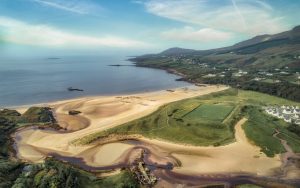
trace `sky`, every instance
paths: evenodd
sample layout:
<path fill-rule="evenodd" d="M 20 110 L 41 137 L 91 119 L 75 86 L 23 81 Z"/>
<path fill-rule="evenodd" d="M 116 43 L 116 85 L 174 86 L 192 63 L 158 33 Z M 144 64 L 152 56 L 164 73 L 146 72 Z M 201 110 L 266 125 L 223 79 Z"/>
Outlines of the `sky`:
<path fill-rule="evenodd" d="M 267 34 L 273 34 L 288 30 L 300 24 L 300 0 L 294 0 L 0 0 L 0 56 L 31 55 L 61 55 L 65 54 L 72 55 L 118 54 L 135 55 L 146 53 L 155 53 L 171 47 L 178 47 L 196 49 L 208 49 L 227 46 L 258 35 Z"/>

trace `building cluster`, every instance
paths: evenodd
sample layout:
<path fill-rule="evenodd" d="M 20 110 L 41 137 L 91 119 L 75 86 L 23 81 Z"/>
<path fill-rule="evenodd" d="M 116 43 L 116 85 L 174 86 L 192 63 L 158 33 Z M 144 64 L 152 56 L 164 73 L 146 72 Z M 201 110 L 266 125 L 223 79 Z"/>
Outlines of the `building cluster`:
<path fill-rule="evenodd" d="M 258 81 L 262 81 L 267 80 L 267 78 L 261 77 L 256 77 L 251 80 Z M 281 83 L 281 80 L 277 79 L 269 79 L 274 83 Z"/>
<path fill-rule="evenodd" d="M 208 68 L 208 65 L 205 63 L 198 63 L 198 65 L 202 68 Z"/>
<path fill-rule="evenodd" d="M 249 74 L 248 73 L 248 72 L 241 70 L 239 70 L 239 71 L 233 74 L 233 76 L 237 77 L 241 77 L 241 76 Z"/>
<path fill-rule="evenodd" d="M 202 60 L 201 58 L 191 57 L 187 55 L 180 54 L 175 56 L 174 55 L 170 56 L 160 56 L 163 57 L 167 57 L 173 61 L 179 64 L 188 64 L 197 65 L 201 68 L 206 69 L 212 69 L 213 71 L 205 75 L 202 75 L 203 78 L 212 78 L 219 77 L 223 78 L 226 77 L 227 73 L 231 73 L 230 75 L 237 78 L 249 75 L 249 77 L 252 77 L 251 80 L 259 82 L 274 83 L 280 83 L 284 81 L 284 80 L 288 82 L 294 83 L 299 85 L 300 83 L 300 76 L 299 72 L 293 73 L 293 71 L 289 70 L 291 68 L 287 67 L 277 68 L 265 70 L 266 69 L 261 69 L 254 73 L 255 72 L 250 72 L 250 73 L 244 70 L 236 68 L 230 68 L 214 67 L 214 64 L 212 64 L 206 63 L 206 60 Z"/>
<path fill-rule="evenodd" d="M 265 107 L 265 112 L 280 119 L 282 119 L 286 122 L 290 123 L 294 123 L 298 125 L 300 125 L 300 108 L 297 106 L 288 106 L 282 105 L 284 106 L 273 106 Z"/>
<path fill-rule="evenodd" d="M 212 78 L 218 76 L 215 74 L 210 74 L 212 73 L 202 76 L 205 78 Z"/>

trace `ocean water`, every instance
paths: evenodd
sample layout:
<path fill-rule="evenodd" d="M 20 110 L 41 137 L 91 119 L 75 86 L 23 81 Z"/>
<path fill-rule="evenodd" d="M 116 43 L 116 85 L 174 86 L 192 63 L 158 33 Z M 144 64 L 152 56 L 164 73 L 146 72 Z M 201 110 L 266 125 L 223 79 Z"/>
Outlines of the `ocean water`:
<path fill-rule="evenodd" d="M 161 70 L 131 66 L 107 66 L 113 64 L 132 65 L 132 62 L 126 61 L 126 57 L 80 57 L 62 57 L 58 59 L 50 58 L 32 58 L 0 59 L 0 108 L 23 105 L 49 102 L 57 100 L 68 99 L 83 96 L 103 95 L 126 94 L 140 92 L 152 91 L 188 86 L 188 83 L 175 81 L 179 77 Z M 71 92 L 67 90 L 68 87 L 79 88 L 84 90 L 83 92 L 73 91 Z"/>

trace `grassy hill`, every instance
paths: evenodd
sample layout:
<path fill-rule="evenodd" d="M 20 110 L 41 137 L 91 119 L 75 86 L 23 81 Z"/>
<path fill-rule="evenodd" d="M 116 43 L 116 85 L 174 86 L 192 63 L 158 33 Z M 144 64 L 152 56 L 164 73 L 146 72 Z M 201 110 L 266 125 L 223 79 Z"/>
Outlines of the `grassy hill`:
<path fill-rule="evenodd" d="M 165 69 L 173 73 L 179 73 L 183 76 L 182 80 L 198 83 L 215 84 L 223 84 L 242 89 L 257 91 L 286 98 L 291 100 L 300 101 L 300 27 L 297 27 L 292 30 L 274 35 L 268 35 L 258 36 L 231 46 L 217 49 L 207 50 L 194 50 L 175 48 L 170 49 L 158 54 L 137 57 L 130 60 L 135 62 L 137 66 Z"/>
<path fill-rule="evenodd" d="M 197 56 L 203 56 L 217 54 L 225 54 L 231 52 L 242 54 L 248 54 L 255 53 L 261 51 L 265 49 L 279 46 L 288 45 L 299 44 L 300 40 L 300 25 L 291 30 L 276 34 L 272 35 L 265 34 L 265 35 L 256 36 L 252 38 L 235 44 L 231 46 L 214 49 L 206 50 L 197 50 L 180 48 L 178 47 L 170 48 L 158 54 L 150 54 L 141 56 L 136 58 L 141 58 L 145 57 L 147 58 L 151 57 L 168 56 L 182 56 L 186 55 Z"/>
<path fill-rule="evenodd" d="M 154 138 L 161 139 L 173 142 L 201 146 L 205 146 L 212 145 L 217 146 L 227 144 L 234 141 L 234 124 L 243 117 L 247 117 L 248 120 L 244 127 L 247 137 L 256 144 L 261 147 L 261 151 L 265 153 L 269 156 L 285 151 L 279 140 L 273 137 L 276 129 L 280 131 L 282 136 L 284 137 L 295 151 L 300 152 L 300 136 L 288 128 L 292 126 L 281 120 L 275 119 L 265 113 L 262 107 L 268 105 L 300 105 L 299 103 L 294 102 L 268 95 L 256 92 L 232 89 L 212 94 L 184 100 L 165 105 L 155 112 L 147 116 L 105 131 L 102 131 L 82 138 L 76 141 L 77 144 L 87 144 L 106 137 L 112 134 L 119 135 L 139 134 L 149 138 Z"/>

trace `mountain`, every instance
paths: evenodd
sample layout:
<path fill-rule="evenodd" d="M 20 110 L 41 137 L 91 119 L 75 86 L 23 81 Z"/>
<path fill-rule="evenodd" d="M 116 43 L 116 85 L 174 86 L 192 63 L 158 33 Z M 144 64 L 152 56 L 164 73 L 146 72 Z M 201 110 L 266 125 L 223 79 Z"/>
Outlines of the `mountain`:
<path fill-rule="evenodd" d="M 255 53 L 268 48 L 276 47 L 284 45 L 300 43 L 300 26 L 298 26 L 294 28 L 294 29 L 280 33 L 272 35 L 261 35 L 245 41 L 240 42 L 228 48 L 228 49 L 241 53 Z"/>
<path fill-rule="evenodd" d="M 256 36 L 252 38 L 238 43 L 228 47 L 206 50 L 198 50 L 179 48 L 177 47 L 168 49 L 156 55 L 167 55 L 171 56 L 182 55 L 200 55 L 219 54 L 233 52 L 241 54 L 247 54 L 256 53 L 262 50 L 269 48 L 281 46 L 287 44 L 291 44 L 300 43 L 300 26 L 297 26 L 291 30 L 276 34 L 272 35 L 267 34 L 265 35 Z"/>
<path fill-rule="evenodd" d="M 131 60 L 135 62 L 137 66 L 149 67 L 153 68 L 164 69 L 170 72 L 178 74 L 184 78 L 180 79 L 195 83 L 218 84 L 223 84 L 244 89 L 258 91 L 298 101 L 300 101 L 300 25 L 291 30 L 272 35 L 268 34 L 254 37 L 227 47 L 207 50 L 197 50 L 178 48 L 171 48 L 157 54 L 137 57 Z"/>
<path fill-rule="evenodd" d="M 195 64 L 202 64 L 204 63 L 214 67 L 219 66 L 230 68 L 242 68 L 247 70 L 268 69 L 281 69 L 287 67 L 289 67 L 298 72 L 300 71 L 300 25 L 291 30 L 271 35 L 269 34 L 257 36 L 252 38 L 235 44 L 231 46 L 221 48 L 206 50 L 198 50 L 179 48 L 171 48 L 157 54 L 150 54 L 141 56 L 131 59 L 133 61 L 139 66 L 155 67 L 156 68 L 178 67 L 178 63 L 182 63 L 182 66 L 189 67 L 191 61 Z"/>
<path fill-rule="evenodd" d="M 188 49 L 181 48 L 175 47 L 173 48 L 170 48 L 160 53 L 162 55 L 171 55 L 186 54 L 191 54 L 198 51 L 190 49 Z"/>
<path fill-rule="evenodd" d="M 300 101 L 300 25 L 291 30 L 272 35 L 261 35 L 238 43 L 231 46 L 208 50 L 197 50 L 178 48 L 170 48 L 158 54 L 137 57 L 131 60 L 139 66 L 163 69 L 182 76 L 181 80 L 202 84 L 222 84 L 247 90 L 257 91 L 293 100 Z"/>

